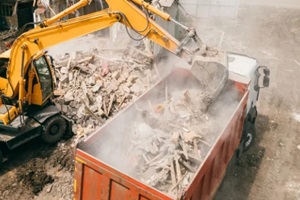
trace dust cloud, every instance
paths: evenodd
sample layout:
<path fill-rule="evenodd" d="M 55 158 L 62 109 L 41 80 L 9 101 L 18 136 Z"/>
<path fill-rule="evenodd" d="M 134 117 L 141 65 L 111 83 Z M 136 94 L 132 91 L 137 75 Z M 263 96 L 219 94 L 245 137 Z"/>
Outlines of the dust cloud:
<path fill-rule="evenodd" d="M 165 158 L 171 158 L 181 146 L 173 140 L 175 133 L 185 134 L 184 130 L 188 132 L 194 132 L 200 136 L 210 146 L 203 144 L 199 144 L 199 160 L 203 160 L 207 158 L 209 152 L 228 123 L 238 105 L 241 98 L 238 91 L 230 81 L 224 90 L 216 100 L 210 105 L 208 109 L 203 109 L 203 88 L 197 79 L 191 75 L 189 71 L 184 69 L 174 69 L 171 74 L 167 76 L 153 87 L 127 108 L 119 113 L 109 122 L 101 128 L 96 131 L 93 135 L 83 142 L 79 144 L 79 148 L 94 157 L 123 173 L 133 177 L 143 182 L 164 192 L 165 190 L 153 177 L 160 171 L 148 168 L 148 163 L 161 153 L 163 152 Z M 193 166 L 198 169 L 200 165 Z"/>
<path fill-rule="evenodd" d="M 124 50 L 127 49 L 129 42 L 132 42 L 126 33 L 122 24 L 116 23 L 111 27 L 93 32 L 84 36 L 72 39 L 59 44 L 48 48 L 47 50 L 49 54 L 56 59 L 60 59 L 62 57 L 66 54 L 74 54 L 79 51 L 84 52 L 92 51 L 96 49 L 100 50 L 103 55 L 107 60 L 111 59 L 116 58 L 116 55 L 111 52 L 122 49 Z"/>

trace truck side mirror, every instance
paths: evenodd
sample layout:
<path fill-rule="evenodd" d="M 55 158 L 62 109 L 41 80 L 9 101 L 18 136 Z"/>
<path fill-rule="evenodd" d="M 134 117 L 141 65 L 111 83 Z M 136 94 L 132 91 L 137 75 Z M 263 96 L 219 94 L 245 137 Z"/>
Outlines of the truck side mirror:
<path fill-rule="evenodd" d="M 261 73 L 258 71 L 262 71 L 264 75 L 262 79 L 261 85 L 260 87 L 259 82 L 257 79 L 257 85 L 255 85 L 255 90 L 258 91 L 259 89 L 260 88 L 269 87 L 270 81 L 270 69 L 268 67 L 264 66 L 259 66 L 256 71 L 256 75 L 259 80 L 259 77 L 261 77 Z"/>
<path fill-rule="evenodd" d="M 263 69 L 264 76 L 265 75 L 266 76 L 270 76 L 270 69 L 266 67 Z"/>
<path fill-rule="evenodd" d="M 265 87 L 269 87 L 270 79 L 266 74 L 263 79 L 263 86 Z"/>

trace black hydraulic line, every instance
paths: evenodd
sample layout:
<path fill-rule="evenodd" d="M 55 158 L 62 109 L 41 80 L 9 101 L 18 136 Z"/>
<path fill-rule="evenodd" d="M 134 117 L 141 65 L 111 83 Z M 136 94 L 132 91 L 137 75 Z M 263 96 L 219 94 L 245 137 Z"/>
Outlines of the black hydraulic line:
<path fill-rule="evenodd" d="M 143 29 L 145 30 L 138 30 L 132 26 L 132 25 L 124 13 L 120 12 L 117 12 L 115 13 L 120 15 L 123 20 L 124 18 L 125 23 L 128 24 L 131 29 L 138 34 L 140 34 L 148 29 L 150 23 L 149 19 L 149 15 L 148 14 L 143 7 L 143 11 L 145 15 L 147 20 L 147 24 L 145 28 Z M 125 24 L 125 29 L 127 33 L 130 38 L 136 41 L 140 41 L 147 37 L 150 32 L 151 32 L 151 29 L 143 36 L 139 38 L 136 38 L 130 34 L 130 33 L 127 26 Z"/>
<path fill-rule="evenodd" d="M 42 22 L 31 22 L 24 24 L 20 30 L 20 33 L 17 35 L 15 36 L 17 37 L 23 33 L 24 33 L 27 27 L 27 26 L 32 25 L 40 24 Z"/>
<path fill-rule="evenodd" d="M 136 41 L 140 41 L 147 37 L 147 36 L 150 32 L 152 30 L 150 30 L 143 36 L 139 38 L 136 38 L 130 34 L 130 33 L 127 26 L 125 24 L 125 28 L 126 32 L 130 38 Z M 141 33 L 139 32 L 131 26 L 131 25 L 127 18 L 123 13 L 119 12 L 115 14 L 119 14 L 121 17 L 122 18 L 124 19 L 125 23 L 129 23 L 128 24 L 134 32 L 138 33 L 139 34 Z"/>

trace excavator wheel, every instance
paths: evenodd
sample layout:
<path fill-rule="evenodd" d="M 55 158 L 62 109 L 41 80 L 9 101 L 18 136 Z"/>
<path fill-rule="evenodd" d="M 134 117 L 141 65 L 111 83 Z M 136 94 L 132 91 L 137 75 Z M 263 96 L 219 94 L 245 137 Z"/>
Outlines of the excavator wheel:
<path fill-rule="evenodd" d="M 66 121 L 63 117 L 59 115 L 54 115 L 56 116 L 51 117 L 45 121 L 43 125 L 44 129 L 41 135 L 42 139 L 45 143 L 52 144 L 56 143 L 61 140 L 66 130 Z"/>

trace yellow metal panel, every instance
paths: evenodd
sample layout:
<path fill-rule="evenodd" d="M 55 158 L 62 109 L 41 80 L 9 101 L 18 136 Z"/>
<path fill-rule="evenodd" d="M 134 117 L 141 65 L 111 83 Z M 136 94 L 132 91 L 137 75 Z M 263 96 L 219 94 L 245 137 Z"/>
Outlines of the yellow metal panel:
<path fill-rule="evenodd" d="M 42 100 L 42 93 L 41 86 L 38 82 L 38 84 L 34 84 L 33 88 L 32 101 L 31 103 L 37 105 L 42 105 L 43 101 Z"/>
<path fill-rule="evenodd" d="M 13 105 L 10 109 L 9 107 L 9 111 L 4 113 L 5 114 L 0 114 L 0 120 L 4 125 L 8 125 L 10 121 L 8 120 L 12 120 L 11 121 L 15 119 L 18 115 L 18 111 L 16 107 L 14 106 Z M 1 106 L 6 106 L 2 104 Z"/>
<path fill-rule="evenodd" d="M 5 88 L 7 85 L 7 79 L 5 78 L 0 77 L 0 88 Z"/>

